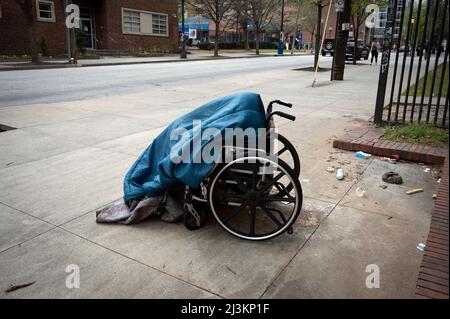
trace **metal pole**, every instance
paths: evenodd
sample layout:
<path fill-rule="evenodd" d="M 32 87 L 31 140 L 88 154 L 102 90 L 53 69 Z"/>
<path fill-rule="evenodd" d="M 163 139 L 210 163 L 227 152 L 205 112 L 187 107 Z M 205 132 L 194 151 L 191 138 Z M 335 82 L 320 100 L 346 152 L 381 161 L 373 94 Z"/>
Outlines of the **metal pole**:
<path fill-rule="evenodd" d="M 378 85 L 376 104 L 375 108 L 374 123 L 381 124 L 383 120 L 383 113 L 388 75 L 389 68 L 390 54 L 392 46 L 392 42 L 395 29 L 396 12 L 398 0 L 390 0 L 388 8 L 388 17 L 383 37 L 382 50 L 382 54 Z"/>
<path fill-rule="evenodd" d="M 187 57 L 185 43 L 185 14 L 184 10 L 185 6 L 185 1 L 183 0 L 181 0 L 181 6 L 182 24 L 182 39 L 181 37 L 182 44 L 180 58 L 182 59 L 186 59 Z"/>
<path fill-rule="evenodd" d="M 72 63 L 71 56 L 72 58 L 70 39 L 70 32 L 69 27 L 68 29 L 66 25 L 66 39 L 67 49 L 68 63 Z M 67 0 L 63 0 L 63 5 L 64 15 L 66 19 L 68 15 L 66 11 L 67 5 L 68 5 Z"/>

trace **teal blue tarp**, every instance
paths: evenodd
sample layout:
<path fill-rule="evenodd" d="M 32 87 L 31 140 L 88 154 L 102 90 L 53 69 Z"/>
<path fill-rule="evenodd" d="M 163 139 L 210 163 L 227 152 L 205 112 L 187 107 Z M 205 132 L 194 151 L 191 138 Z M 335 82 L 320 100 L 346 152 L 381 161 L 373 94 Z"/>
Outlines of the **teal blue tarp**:
<path fill-rule="evenodd" d="M 172 185 L 179 183 L 187 185 L 196 189 L 214 168 L 216 164 L 203 162 L 197 163 L 190 162 L 174 163 L 171 159 L 171 148 L 175 148 L 177 154 L 181 154 L 183 148 L 192 147 L 191 159 L 198 155 L 193 148 L 194 139 L 198 140 L 202 133 L 209 128 L 215 128 L 219 130 L 224 138 L 225 128 L 240 128 L 244 130 L 248 128 L 265 128 L 265 110 L 261 99 L 258 94 L 250 92 L 244 92 L 214 100 L 179 118 L 171 124 L 157 137 L 153 141 L 131 167 L 124 180 L 124 199 L 126 204 L 130 200 L 145 196 L 153 197 L 159 195 Z M 178 128 L 184 128 L 188 133 L 188 138 L 171 140 L 171 133 Z M 201 131 L 194 129 L 194 120 L 201 121 Z M 215 137 L 211 136 L 210 140 L 201 140 L 201 150 Z"/>

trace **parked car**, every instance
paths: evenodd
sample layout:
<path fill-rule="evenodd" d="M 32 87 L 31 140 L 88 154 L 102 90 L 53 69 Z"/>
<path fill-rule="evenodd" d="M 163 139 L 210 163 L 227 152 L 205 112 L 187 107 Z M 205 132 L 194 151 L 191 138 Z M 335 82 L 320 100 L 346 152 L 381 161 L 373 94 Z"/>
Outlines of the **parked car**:
<path fill-rule="evenodd" d="M 330 56 L 333 56 L 334 54 L 335 40 L 333 39 L 325 39 L 322 47 L 322 51 L 321 52 L 322 56 L 327 56 L 325 55 L 330 54 Z"/>
<path fill-rule="evenodd" d="M 357 60 L 362 59 L 367 60 L 369 57 L 369 49 L 362 41 L 358 41 L 356 54 L 356 58 Z M 347 42 L 346 51 L 346 59 L 351 60 L 353 59 L 353 54 L 355 43 L 354 41 L 349 41 Z"/>

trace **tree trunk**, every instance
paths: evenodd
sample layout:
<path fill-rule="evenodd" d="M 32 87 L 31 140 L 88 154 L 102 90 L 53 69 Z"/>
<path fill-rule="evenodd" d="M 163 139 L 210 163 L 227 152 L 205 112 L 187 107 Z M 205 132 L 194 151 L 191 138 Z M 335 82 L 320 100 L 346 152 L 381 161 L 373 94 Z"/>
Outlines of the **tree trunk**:
<path fill-rule="evenodd" d="M 342 23 L 349 23 L 350 19 L 351 7 L 351 0 L 345 0 L 344 7 L 344 11 L 339 13 L 338 16 L 336 33 L 335 42 L 335 51 L 333 59 L 333 68 L 331 78 L 331 80 L 343 80 L 344 75 L 345 63 L 346 47 L 348 36 L 348 30 L 343 32 L 342 27 Z"/>
<path fill-rule="evenodd" d="M 249 38 L 249 34 L 247 28 L 245 31 L 245 49 L 246 51 L 250 51 Z"/>
<path fill-rule="evenodd" d="M 36 64 L 40 63 L 39 51 L 38 50 L 36 39 L 36 26 L 34 22 L 29 26 L 30 32 L 30 51 L 31 59 L 32 63 L 36 63 Z"/>
<path fill-rule="evenodd" d="M 259 49 L 260 42 L 259 44 L 260 40 L 260 32 L 257 28 L 256 33 L 255 45 L 256 55 L 259 55 L 260 53 L 260 47 Z"/>
<path fill-rule="evenodd" d="M 30 45 L 30 53 L 29 51 L 31 57 L 32 63 L 39 63 L 40 59 L 39 54 L 37 42 L 37 32 L 35 20 L 35 8 L 34 8 L 31 0 L 29 1 L 17 1 L 21 8 L 26 18 L 26 23 L 29 29 Z"/>
<path fill-rule="evenodd" d="M 352 63 L 355 65 L 356 64 L 357 50 L 357 46 L 358 30 L 355 30 L 355 26 L 356 28 L 357 24 L 355 24 L 355 18 L 352 14 L 353 31 L 354 44 L 353 53 L 353 59 Z"/>
<path fill-rule="evenodd" d="M 321 38 L 321 29 L 322 9 L 322 5 L 320 4 L 318 5 L 317 6 L 318 10 L 317 21 L 316 43 L 315 49 L 314 60 L 314 68 L 315 70 L 319 61 L 320 48 Z"/>
<path fill-rule="evenodd" d="M 295 48 L 296 37 L 298 36 L 299 31 L 299 27 L 300 9 L 300 0 L 297 0 L 297 11 L 296 18 L 295 29 L 295 33 L 292 41 L 291 54 L 292 55 L 294 54 Z"/>
<path fill-rule="evenodd" d="M 219 30 L 219 24 L 217 21 L 215 24 L 216 31 L 215 29 L 215 38 L 214 53 L 214 57 L 216 57 L 220 54 L 218 54 L 219 50 Z"/>

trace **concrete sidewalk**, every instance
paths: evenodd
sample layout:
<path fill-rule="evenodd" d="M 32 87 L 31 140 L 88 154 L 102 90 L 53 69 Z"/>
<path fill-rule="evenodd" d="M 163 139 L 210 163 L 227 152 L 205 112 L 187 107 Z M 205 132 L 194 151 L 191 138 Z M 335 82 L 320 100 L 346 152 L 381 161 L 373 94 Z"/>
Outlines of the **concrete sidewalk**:
<path fill-rule="evenodd" d="M 260 55 L 256 55 L 253 51 L 231 52 L 225 50 L 221 52 L 219 50 L 219 57 L 214 57 L 213 53 L 197 52 L 193 49 L 186 59 L 181 59 L 179 54 L 168 54 L 158 57 L 143 57 L 127 56 L 125 55 L 120 57 L 106 56 L 91 59 L 87 58 L 79 59 L 77 65 L 68 64 L 66 59 L 44 59 L 42 64 L 34 65 L 27 61 L 18 61 L 10 62 L 6 61 L 0 62 L 0 71 L 30 70 L 39 69 L 68 68 L 79 67 L 102 66 L 125 65 L 176 62 L 187 62 L 198 61 L 217 60 L 232 59 L 253 58 L 274 57 L 272 56 L 284 57 L 288 57 L 292 56 L 290 52 L 285 51 L 284 55 L 278 55 L 275 53 L 261 52 Z M 311 55 L 311 52 L 296 51 L 293 56 L 306 55 Z"/>
<path fill-rule="evenodd" d="M 399 163 L 395 166 L 374 158 L 367 160 L 357 159 L 353 153 L 332 149 L 332 140 L 349 129 L 363 125 L 373 115 L 378 68 L 367 65 L 346 65 L 345 81 L 329 83 L 329 72 L 319 73 L 315 89 L 311 87 L 313 73 L 284 69 L 211 79 L 207 85 L 188 82 L 175 86 L 150 86 L 144 92 L 52 104 L 13 106 L 0 109 L 0 123 L 17 128 L 0 134 L 0 298 L 394 298 L 413 298 L 422 255 L 415 247 L 426 239 L 433 203 L 432 195 L 437 184 L 434 176 L 416 163 Z M 182 224 L 167 224 L 155 219 L 133 226 L 95 224 L 96 208 L 121 198 L 123 176 L 136 158 L 155 136 L 173 119 L 216 97 L 243 90 L 252 90 L 260 93 L 265 103 L 278 98 L 293 103 L 297 121 L 276 120 L 281 133 L 289 138 L 299 151 L 302 164 L 301 182 L 305 198 L 302 213 L 295 226 L 293 235 L 284 234 L 270 241 L 256 243 L 240 240 L 226 233 L 210 218 L 206 227 L 190 233 Z M 366 266 L 376 263 L 380 270 L 380 289 L 366 288 Z M 405 184 L 382 189 L 381 175 L 389 170 L 399 171 Z M 67 265 L 80 266 L 80 289 L 66 288 Z M 342 182 L 326 171 L 329 166 L 344 167 L 347 175 Z M 34 282 L 32 286 L 9 293 L 3 292 L 12 284 Z M 405 190 L 419 187 L 426 189 L 423 193 L 407 196 Z M 359 198 L 354 191 L 361 186 L 367 189 L 365 197 Z"/>

